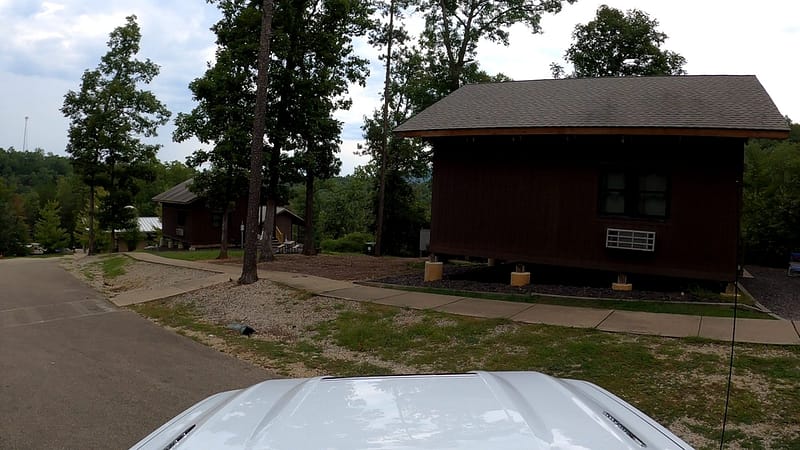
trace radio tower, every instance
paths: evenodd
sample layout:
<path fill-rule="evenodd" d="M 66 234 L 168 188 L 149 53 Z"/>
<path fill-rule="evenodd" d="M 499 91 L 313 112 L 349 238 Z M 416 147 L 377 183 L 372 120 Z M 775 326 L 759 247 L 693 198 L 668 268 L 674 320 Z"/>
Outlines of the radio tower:
<path fill-rule="evenodd" d="M 24 136 L 23 137 L 23 151 L 26 151 L 27 147 L 27 129 L 29 116 L 25 116 Z"/>

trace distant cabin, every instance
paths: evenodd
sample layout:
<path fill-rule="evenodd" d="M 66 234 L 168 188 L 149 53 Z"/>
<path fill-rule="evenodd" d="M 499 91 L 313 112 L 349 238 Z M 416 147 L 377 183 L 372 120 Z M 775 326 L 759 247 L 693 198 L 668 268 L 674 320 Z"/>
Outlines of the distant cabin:
<path fill-rule="evenodd" d="M 203 197 L 191 191 L 190 187 L 193 179 L 189 179 L 152 198 L 160 204 L 162 208 L 162 234 L 165 246 L 172 248 L 198 248 L 219 247 L 221 239 L 223 210 L 211 208 Z M 304 220 L 296 214 L 284 207 L 278 207 L 276 211 L 276 229 L 274 235 L 279 245 L 287 241 L 298 241 L 303 238 Z M 228 244 L 238 246 L 242 246 L 242 226 L 246 223 L 247 207 L 247 198 L 244 196 L 237 201 L 235 206 L 229 214 Z M 259 223 L 262 223 L 265 215 L 265 207 L 261 207 Z"/>
<path fill-rule="evenodd" d="M 788 138 L 789 126 L 755 76 L 677 76 L 544 80 L 466 85 L 394 129 L 397 136 L 422 138 L 433 146 L 433 183 L 430 249 L 433 254 L 480 257 L 515 262 L 730 282 L 735 277 L 742 192 L 743 150 L 748 138 Z"/>

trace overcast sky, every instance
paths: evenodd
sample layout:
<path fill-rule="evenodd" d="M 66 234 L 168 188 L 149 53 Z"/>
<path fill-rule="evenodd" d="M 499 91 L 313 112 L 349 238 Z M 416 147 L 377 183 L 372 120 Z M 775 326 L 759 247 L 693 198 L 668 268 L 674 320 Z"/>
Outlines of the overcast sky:
<path fill-rule="evenodd" d="M 191 110 L 193 106 L 188 83 L 202 74 L 214 51 L 214 36 L 208 28 L 220 18 L 217 10 L 203 0 L 56 0 L 52 1 L 0 0 L 0 148 L 40 148 L 56 154 L 65 154 L 68 124 L 59 111 L 67 90 L 78 90 L 83 70 L 95 68 L 107 50 L 108 34 L 131 14 L 137 15 L 142 34 L 140 58 L 149 58 L 161 66 L 161 73 L 149 87 L 174 114 Z M 659 29 L 669 36 L 664 48 L 681 53 L 687 60 L 688 74 L 753 74 L 757 76 L 781 112 L 800 123 L 800 66 L 797 55 L 800 46 L 800 0 L 764 0 L 760 2 L 737 0 L 633 0 L 579 1 L 558 14 L 545 16 L 542 21 L 543 34 L 533 35 L 523 26 L 512 28 L 510 46 L 504 47 L 482 42 L 478 52 L 478 62 L 489 73 L 502 72 L 516 80 L 550 78 L 549 64 L 554 61 L 561 62 L 575 25 L 591 21 L 599 4 L 605 4 L 620 9 L 639 8 L 660 22 Z M 351 110 L 336 115 L 344 122 L 341 154 L 343 174 L 351 173 L 354 167 L 367 161 L 352 154 L 361 137 L 361 119 L 379 105 L 382 75 L 376 52 L 365 45 L 358 45 L 357 50 L 372 61 L 371 74 L 366 87 L 352 87 L 350 94 L 354 101 Z M 174 126 L 162 127 L 155 142 L 164 145 L 158 156 L 164 161 L 182 160 L 200 145 L 196 142 L 172 143 L 171 136 Z M 24 136 L 27 115 L 27 142 Z"/>

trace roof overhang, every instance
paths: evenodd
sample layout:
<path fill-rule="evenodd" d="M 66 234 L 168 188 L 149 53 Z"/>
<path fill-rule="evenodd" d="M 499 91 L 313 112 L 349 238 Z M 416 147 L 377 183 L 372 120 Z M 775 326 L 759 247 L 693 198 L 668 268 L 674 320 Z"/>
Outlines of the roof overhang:
<path fill-rule="evenodd" d="M 511 128 L 484 128 L 417 130 L 399 131 L 394 132 L 395 136 L 410 138 L 415 137 L 426 138 L 470 136 L 510 136 L 533 135 L 633 135 L 715 137 L 785 139 L 789 137 L 789 130 L 759 130 L 716 128 L 686 128 L 664 127 L 554 127 L 520 128 L 515 127 Z"/>

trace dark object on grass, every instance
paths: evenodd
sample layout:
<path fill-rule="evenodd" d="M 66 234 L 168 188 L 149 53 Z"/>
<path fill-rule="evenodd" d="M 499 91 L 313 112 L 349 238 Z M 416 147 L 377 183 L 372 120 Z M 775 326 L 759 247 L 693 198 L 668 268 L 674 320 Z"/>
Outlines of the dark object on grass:
<path fill-rule="evenodd" d="M 800 275 L 800 252 L 792 252 L 790 256 L 789 266 L 787 274 L 789 276 L 795 276 Z"/>
<path fill-rule="evenodd" d="M 252 334 L 256 331 L 251 327 L 247 325 L 238 323 L 228 324 L 227 328 L 231 329 L 241 334 L 249 337 Z"/>

